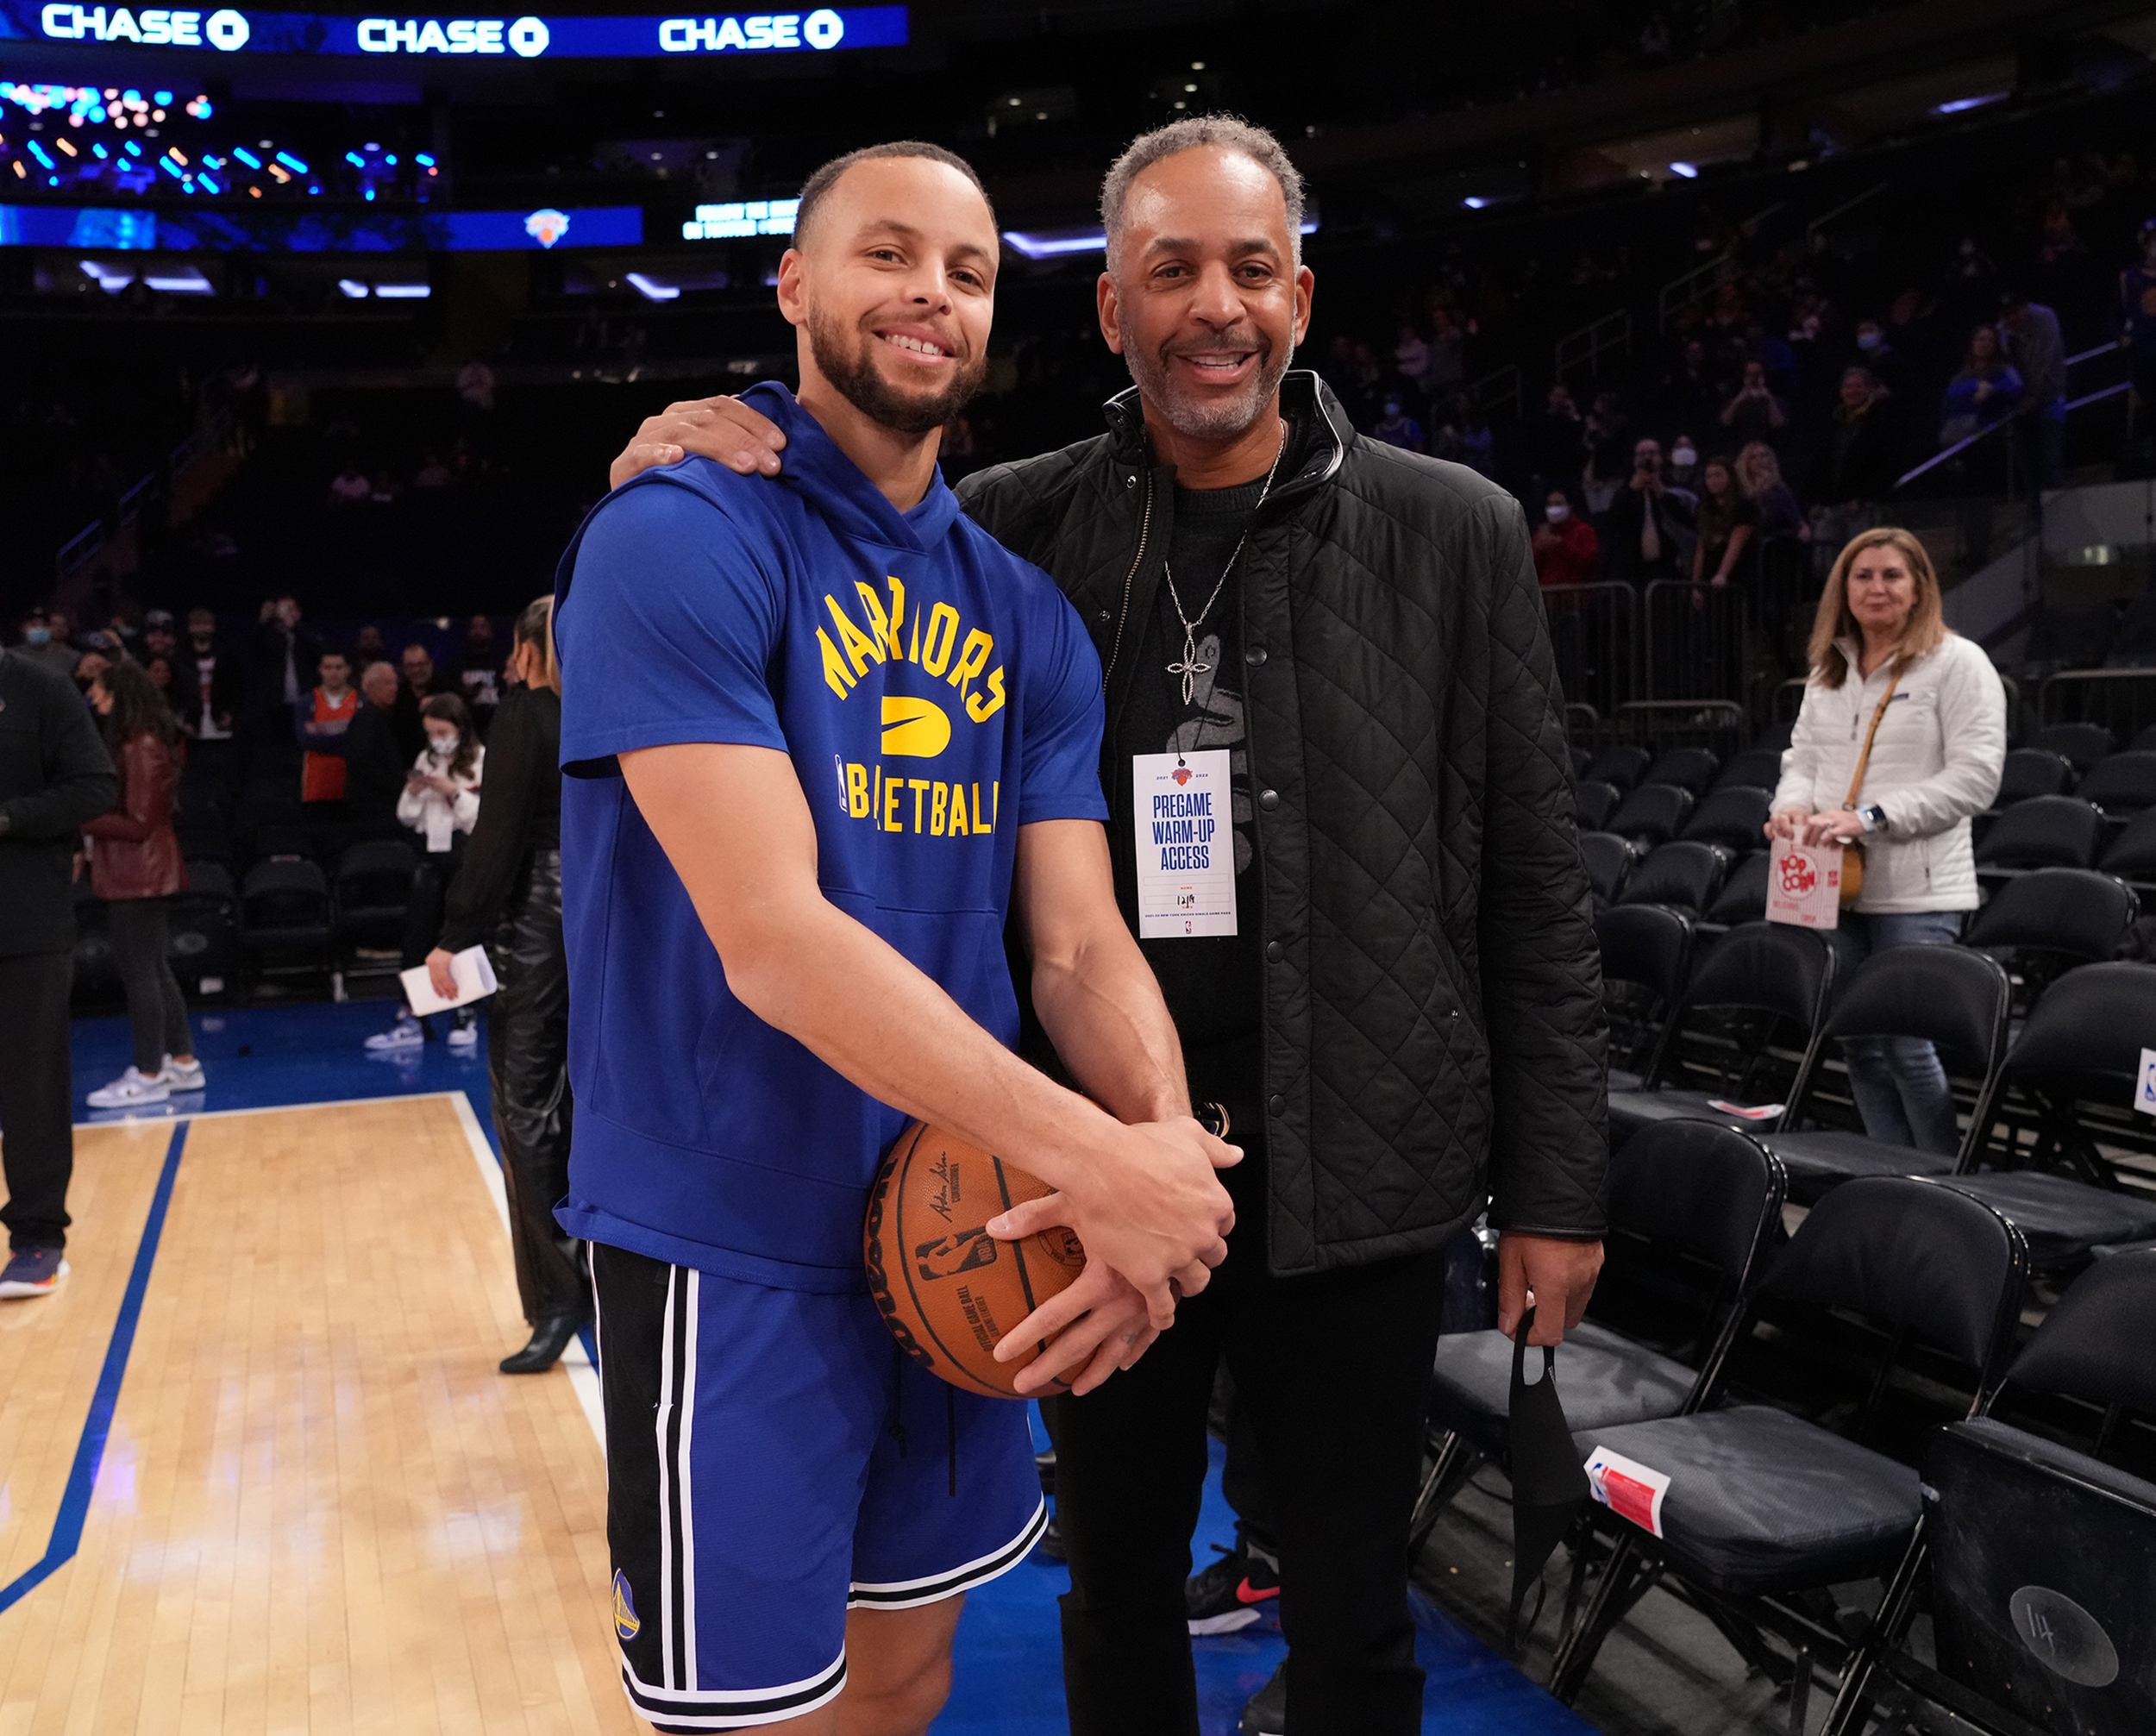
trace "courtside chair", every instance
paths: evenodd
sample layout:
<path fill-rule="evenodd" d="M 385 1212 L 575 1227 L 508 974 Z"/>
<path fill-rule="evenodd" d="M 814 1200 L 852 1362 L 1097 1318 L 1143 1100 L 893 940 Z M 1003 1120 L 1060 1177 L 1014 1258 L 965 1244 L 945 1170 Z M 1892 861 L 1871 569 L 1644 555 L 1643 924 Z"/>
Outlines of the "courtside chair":
<path fill-rule="evenodd" d="M 2122 822 L 2156 806 L 2156 751 L 2142 750 L 2113 755 L 2097 762 L 2076 787 L 2075 794 L 2103 809 L 2107 817 Z"/>
<path fill-rule="evenodd" d="M 1640 781 L 1651 757 L 1646 749 L 1633 744 L 1620 744 L 1603 749 L 1588 766 L 1582 778 L 1608 782 L 1622 792 L 1629 792 Z"/>
<path fill-rule="evenodd" d="M 189 860 L 185 865 L 187 889 L 168 899 L 170 940 L 169 958 L 178 981 L 197 997 L 229 992 L 239 981 L 238 899 L 231 877 L 221 862 Z"/>
<path fill-rule="evenodd" d="M 1740 786 L 1714 791 L 1696 807 L 1679 831 L 1680 838 L 1721 845 L 1737 857 L 1765 850 L 1764 827 L 1770 812 L 1771 792 L 1754 787 Z"/>
<path fill-rule="evenodd" d="M 1827 940 L 1815 931 L 1758 921 L 1729 930 L 1708 948 L 1678 1007 L 1670 1017 L 1638 1089 L 1612 1088 L 1609 1101 L 1609 1137 L 1613 1152 L 1644 1125 L 1679 1118 L 1703 1119 L 1736 1126 L 1757 1126 L 1760 1119 L 1733 1116 L 1710 1107 L 1710 1099 L 1764 1106 L 1764 1093 L 1783 1081 L 1782 1062 L 1790 1051 L 1808 1058 L 1824 1018 L 1833 981 L 1834 957 Z M 1802 1071 L 1802 1057 L 1790 1072 Z"/>
<path fill-rule="evenodd" d="M 1675 837 L 1692 812 L 1696 800 L 1690 793 L 1673 784 L 1645 783 L 1631 792 L 1611 818 L 1607 829 L 1646 849 L 1655 848 Z"/>
<path fill-rule="evenodd" d="M 1645 1592 L 1658 1582 L 1702 1611 L 1752 1665 L 1791 1688 L 1791 1728 L 1802 1730 L 1814 1657 L 1847 1675 L 1867 1668 L 1904 1614 L 1922 1564 L 1922 1493 L 1917 1470 L 1862 1444 L 1891 1365 L 1913 1340 L 1976 1372 L 1972 1418 L 1989 1412 L 2017 1316 L 2027 1270 L 2027 1250 L 2014 1226 L 1979 1201 L 1926 1178 L 1864 1177 L 1838 1189 L 1817 1205 L 1767 1270 L 1756 1299 L 1857 1314 L 1881 1329 L 1886 1348 L 1866 1399 L 1859 1375 L 1834 1399 L 1858 1415 L 1855 1439 L 1776 1407 L 1737 1405 L 1596 1430 L 1575 1429 L 1575 1445 L 1584 1459 L 1601 1446 L 1669 1477 L 1660 1536 L 1616 1515 L 1591 1515 L 1618 1539 L 1581 1614 L 1560 1639 L 1551 1691 L 1570 1704 L 1608 1635 Z M 1853 1581 L 1887 1580 L 1881 1612 L 1853 1641 L 1797 1598 Z M 1769 1633 L 1783 1639 L 1793 1658 L 1767 1645 Z"/>
<path fill-rule="evenodd" d="M 1724 879 L 1733 854 L 1717 843 L 1679 840 L 1661 844 L 1634 866 L 1619 898 L 1621 904 L 1658 903 L 1672 905 L 1696 914 L 1712 902 Z"/>
<path fill-rule="evenodd" d="M 333 904 L 329 884 L 320 867 L 309 860 L 280 857 L 260 862 L 248 870 L 241 886 L 240 906 L 242 946 L 254 976 L 328 975 L 332 966 Z"/>
<path fill-rule="evenodd" d="M 2156 1722 L 2156 1485 L 2105 1463 L 2103 1438 L 2086 1454 L 1990 1416 L 1953 1424 L 1935 1436 L 1924 1462 L 1925 1524 L 1935 1664 L 1927 1665 L 1898 1644 L 1845 1680 L 1827 1729 L 1848 1733 L 1859 1729 L 1882 1673 L 1991 1736 L 2071 1732 L 2077 1736 L 2147 1736 Z M 2006 1388 L 2053 1394 L 2098 1408 L 2111 1428 L 2125 1415 L 2156 1415 L 2156 1250 L 2098 1263 L 2068 1289 L 2010 1369 Z"/>
<path fill-rule="evenodd" d="M 1794 720 L 1771 725 L 1758 733 L 1752 743 L 1752 749 L 1780 754 L 1786 751 L 1792 744 Z"/>
<path fill-rule="evenodd" d="M 1576 821 L 1580 829 L 1586 830 L 1601 830 L 1623 799 L 1621 794 L 1614 786 L 1597 780 L 1583 780 L 1576 788 Z"/>
<path fill-rule="evenodd" d="M 336 964 L 341 975 L 398 974 L 417 858 L 411 846 L 397 839 L 354 841 L 342 851 L 333 885 L 335 910 Z M 361 971 L 359 954 L 363 950 L 393 956 Z"/>
<path fill-rule="evenodd" d="M 2141 886 L 2156 886 L 2156 810 L 2136 816 L 2106 847 L 2098 864 L 2102 871 Z"/>
<path fill-rule="evenodd" d="M 1744 857 L 1735 864 L 1705 914 L 1706 923 L 1724 929 L 1764 919 L 1772 853 L 1763 850 Z"/>
<path fill-rule="evenodd" d="M 1912 944 L 1888 948 L 1866 958 L 1846 983 L 1808 1056 L 1778 1128 L 1764 1141 L 1789 1171 L 1791 1199 L 1808 1206 L 1858 1175 L 1953 1175 L 1988 1115 L 2006 1058 L 2011 985 L 2003 967 L 1984 952 L 1952 946 Z M 1858 1131 L 1809 1127 L 1830 1058 L 1839 1059 L 1841 1040 L 1866 1037 L 1908 1037 L 1932 1043 L 1951 1081 L 1959 1083 L 1976 1106 L 1970 1128 L 1954 1153 L 1937 1154 L 1875 1140 Z"/>
<path fill-rule="evenodd" d="M 2156 965 L 2108 961 L 2066 973 L 2036 1002 L 2007 1058 L 1998 1089 L 1971 1127 L 1952 1186 L 1992 1206 L 2013 1221 L 2028 1238 L 2034 1269 L 2049 1274 L 2084 1264 L 2096 1248 L 2156 1238 L 2156 1194 L 2127 1189 L 2105 1146 L 2123 1151 L 2156 1152 L 2156 1122 L 2132 1109 L 2143 1048 L 2156 1048 Z M 1987 1160 L 2010 1167 L 1980 1170 Z"/>
<path fill-rule="evenodd" d="M 2028 798 L 1998 813 L 1975 847 L 1974 858 L 1980 882 L 1990 887 L 2017 874 L 2045 867 L 2091 868 L 2100 853 L 2105 837 L 2104 817 L 2099 810 L 2076 796 L 2053 795 Z"/>
<path fill-rule="evenodd" d="M 1593 921 L 1600 949 L 1606 1011 L 1612 1030 L 1611 1088 L 1638 1089 L 1643 1067 L 1668 1017 L 1682 996 L 1693 947 L 1695 924 L 1689 912 L 1665 905 L 1619 905 L 1596 911 Z"/>
<path fill-rule="evenodd" d="M 1628 841 L 1608 831 L 1583 830 L 1580 835 L 1582 854 L 1595 903 L 1599 906 L 1609 904 L 1618 897 L 1639 855 Z"/>
<path fill-rule="evenodd" d="M 2074 788 L 2076 775 L 2072 764 L 2061 755 L 2039 749 L 2014 749 L 2005 755 L 2000 786 L 1992 803 L 1993 810 L 2002 811 L 2020 801 L 2040 796 L 2070 793 Z"/>
<path fill-rule="evenodd" d="M 2071 761 L 2078 775 L 2086 776 L 2090 769 L 2113 752 L 2116 744 L 2109 730 L 2101 724 L 2082 722 L 2054 724 L 2039 730 L 2028 745 L 2058 754 Z"/>
<path fill-rule="evenodd" d="M 1568 1333 L 1557 1357 L 1557 1377 L 1567 1420 L 1576 1432 L 1692 1412 L 1713 1394 L 1743 1316 L 1742 1298 L 1779 1230 L 1784 1191 L 1781 1166 L 1758 1142 L 1732 1129 L 1699 1121 L 1671 1121 L 1647 1129 L 1611 1161 L 1608 1194 L 1609 1267 L 1597 1292 L 1616 1293 L 1627 1272 L 1649 1273 L 1658 1291 L 1680 1274 L 1702 1307 L 1684 1312 L 1677 1340 L 1657 1348 L 1592 1319 Z M 1431 1462 L 1411 1522 L 1411 1558 L 1419 1554 L 1447 1502 L 1481 1462 L 1508 1460 L 1512 1343 L 1502 1332 L 1493 1330 L 1443 1336 L 1432 1372 L 1429 1432 Z"/>
<path fill-rule="evenodd" d="M 2140 899 L 2131 888 L 2109 872 L 2049 867 L 2004 881 L 1971 918 L 1961 942 L 1965 946 L 2007 955 L 2003 961 L 2016 981 L 2017 1005 L 2023 1012 L 2063 972 L 2083 964 L 2115 958 L 2139 914 Z"/>
<path fill-rule="evenodd" d="M 1650 764 L 1641 780 L 1643 784 L 1663 783 L 1683 788 L 1696 799 L 1704 795 L 1712 786 L 1720 764 L 1718 756 L 1706 748 L 1677 747 L 1666 749 Z"/>
<path fill-rule="evenodd" d="M 1779 783 L 1783 754 L 1779 749 L 1752 748 L 1733 755 L 1716 774 L 1712 788 L 1715 793 L 1733 787 L 1757 788 L 1771 794 Z"/>

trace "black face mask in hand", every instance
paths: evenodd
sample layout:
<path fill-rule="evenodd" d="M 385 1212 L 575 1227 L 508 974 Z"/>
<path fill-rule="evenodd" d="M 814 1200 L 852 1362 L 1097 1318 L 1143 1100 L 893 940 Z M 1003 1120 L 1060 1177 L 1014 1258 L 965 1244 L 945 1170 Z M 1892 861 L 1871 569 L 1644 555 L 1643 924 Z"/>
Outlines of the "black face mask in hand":
<path fill-rule="evenodd" d="M 1554 1384 L 1554 1350 L 1543 1347 L 1543 1376 L 1531 1386 L 1525 1376 L 1525 1357 L 1536 1310 L 1527 1308 L 1516 1333 L 1509 1402 L 1509 1434 L 1514 1531 L 1514 1582 L 1506 1635 L 1506 1647 L 1512 1648 L 1528 1589 L 1539 1585 L 1543 1569 L 1589 1495 L 1589 1482 Z M 1530 1630 L 1542 1608 L 1539 1598 Z"/>

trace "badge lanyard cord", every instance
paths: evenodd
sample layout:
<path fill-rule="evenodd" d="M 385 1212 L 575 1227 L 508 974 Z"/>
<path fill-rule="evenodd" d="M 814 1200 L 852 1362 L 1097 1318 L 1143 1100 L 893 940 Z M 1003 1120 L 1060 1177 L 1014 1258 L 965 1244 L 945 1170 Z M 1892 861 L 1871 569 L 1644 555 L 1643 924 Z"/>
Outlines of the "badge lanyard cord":
<path fill-rule="evenodd" d="M 1280 442 L 1251 516 L 1206 600 L 1194 620 L 1184 611 L 1168 560 L 1163 556 L 1163 573 L 1178 619 L 1185 630 L 1181 661 L 1168 665 L 1168 674 L 1181 675 L 1182 703 L 1188 707 L 1194 701 L 1195 675 L 1211 672 L 1213 666 L 1198 661 L 1196 635 L 1219 599 L 1242 553 L 1273 486 L 1285 450 L 1287 423 L 1282 422 Z M 1196 740 L 1201 738 L 1204 719 L 1200 717 L 1199 735 L 1188 751 L 1197 751 Z M 1184 764 L 1184 749 L 1178 749 L 1178 766 Z"/>

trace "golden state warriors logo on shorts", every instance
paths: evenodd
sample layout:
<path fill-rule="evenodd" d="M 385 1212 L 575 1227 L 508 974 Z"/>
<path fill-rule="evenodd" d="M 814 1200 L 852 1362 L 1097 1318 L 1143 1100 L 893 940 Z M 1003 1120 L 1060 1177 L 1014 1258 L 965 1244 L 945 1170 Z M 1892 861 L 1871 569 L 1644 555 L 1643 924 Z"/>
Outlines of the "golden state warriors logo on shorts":
<path fill-rule="evenodd" d="M 633 1640 L 640 1632 L 641 1622 L 634 1609 L 630 1588 L 624 1573 L 617 1570 L 613 1580 L 613 1620 L 619 1639 L 625 1643 Z"/>

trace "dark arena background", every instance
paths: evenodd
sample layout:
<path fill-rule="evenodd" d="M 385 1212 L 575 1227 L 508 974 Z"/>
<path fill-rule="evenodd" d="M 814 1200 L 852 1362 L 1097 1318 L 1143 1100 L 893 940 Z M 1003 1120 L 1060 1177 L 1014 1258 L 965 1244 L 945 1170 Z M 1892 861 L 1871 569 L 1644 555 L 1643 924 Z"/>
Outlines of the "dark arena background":
<path fill-rule="evenodd" d="M 1438 1367 L 1410 1548 L 1426 1732 L 1634 1736 L 2119 1736 L 2156 1730 L 2156 9 L 2142 0 L 1520 0 L 1494 6 L 1316 0 L 928 0 L 773 15 L 389 16 L 0 2 L 0 643 L 93 688 L 115 665 L 145 669 L 185 734 L 167 949 L 201 1069 L 98 1107 L 89 1094 L 130 1065 L 126 912 L 85 873 L 73 886 L 72 1276 L 51 1297 L 0 1302 L 0 1730 L 31 1732 L 625 1732 L 591 1332 L 538 1379 L 495 1373 L 523 1337 L 485 1028 L 397 1020 L 420 842 L 362 836 L 298 738 L 324 650 L 396 667 L 402 765 L 424 747 L 419 700 L 453 693 L 492 718 L 517 630 L 642 420 L 674 403 L 797 378 L 774 288 L 805 178 L 855 146 L 918 137 L 961 153 L 987 184 L 1003 241 L 986 387 L 942 437 L 946 479 L 1092 437 L 1129 375 L 1100 336 L 1100 176 L 1134 136 L 1181 116 L 1229 111 L 1272 129 L 1304 175 L 1314 316 L 1300 353 L 1363 436 L 1482 473 L 1526 510 L 1562 695 L 1612 1030 L 1613 1142 L 1644 1142 L 1613 1190 L 1608 1270 L 1555 1375 L 1583 1451 L 1614 1427 L 1677 1465 L 1666 1537 L 1616 1496 L 1570 1519 L 1517 1644 L 1506 1641 L 1515 1530 L 1490 1236 L 1452 1249 L 1443 1344 L 1489 1353 Z M 1979 908 L 1940 974 L 1846 998 L 1767 910 L 1769 805 L 1804 696 L 1814 609 L 1846 543 L 1877 525 L 1912 531 L 1935 569 L 1946 626 L 1983 649 L 2004 685 L 2008 746 L 1996 798 L 1971 818 Z M 1066 1729 L 1056 1598 L 1070 1583 L 1055 1535 L 968 1603 L 939 1734 Z M 1933 1041 L 1957 1097 L 1952 1156 L 1869 1144 L 1838 1036 Z M 1238 1730 L 1286 1651 L 1275 1600 L 1194 1643 L 1204 1736 Z M 1239 1547 L 1223 1486 L 1225 1390 L 1192 1571 Z M 1713 512 L 1751 530 L 1722 571 L 1693 552 Z M 1888 1247 L 1878 1221 L 1959 1201 Z M 1643 498 L 1691 503 L 1643 541 Z"/>

